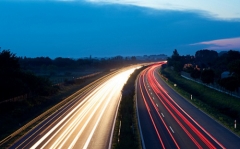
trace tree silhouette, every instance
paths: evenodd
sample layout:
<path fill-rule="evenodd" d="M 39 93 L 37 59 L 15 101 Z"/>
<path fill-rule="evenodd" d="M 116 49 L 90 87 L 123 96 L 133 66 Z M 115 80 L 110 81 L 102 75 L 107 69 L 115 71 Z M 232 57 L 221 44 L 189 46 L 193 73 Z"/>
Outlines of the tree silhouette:
<path fill-rule="evenodd" d="M 2 50 L 4 51 L 0 52 L 0 88 L 1 92 L 0 93 L 0 100 L 21 94 L 24 89 L 20 79 L 17 78 L 20 76 L 20 67 L 18 62 L 18 58 L 12 53 L 8 50 Z"/>
<path fill-rule="evenodd" d="M 180 72 L 182 70 L 183 66 L 183 60 L 182 62 L 181 57 L 176 49 L 173 51 L 172 57 L 171 55 L 171 58 L 168 58 L 168 66 L 173 66 L 175 71 L 178 72 Z"/>
<path fill-rule="evenodd" d="M 40 95 L 48 95 L 52 93 L 53 92 L 53 88 L 50 81 L 48 79 L 40 77 L 37 76 L 32 73 L 23 71 L 20 69 L 19 60 L 15 55 L 8 50 L 3 50 L 0 54 L 0 92 L 0 100 L 4 100 L 7 99 L 26 94 L 29 94 L 37 96 Z"/>
<path fill-rule="evenodd" d="M 201 74 L 201 71 L 195 68 L 194 70 L 193 68 L 193 70 L 190 75 L 191 75 L 192 78 L 196 79 L 200 78 Z"/>
<path fill-rule="evenodd" d="M 231 73 L 235 76 L 239 78 L 240 76 L 240 60 L 238 59 L 239 60 L 232 61 L 228 66 Z"/>
<path fill-rule="evenodd" d="M 218 57 L 218 53 L 216 51 L 210 50 L 204 49 L 206 50 L 200 50 L 195 53 L 196 62 L 197 60 L 201 65 L 205 65 L 206 68 L 208 66 L 206 65 L 211 66 Z"/>
<path fill-rule="evenodd" d="M 214 77 L 215 75 L 213 70 L 211 69 L 205 69 L 202 71 L 201 78 L 202 82 L 207 84 L 214 83 Z"/>
<path fill-rule="evenodd" d="M 238 87 L 238 79 L 235 77 L 226 77 L 228 78 L 223 78 L 219 81 L 219 85 L 220 85 L 226 89 L 230 91 L 237 91 Z"/>
<path fill-rule="evenodd" d="M 18 62 L 18 58 L 14 55 L 16 54 L 11 53 L 10 50 L 2 50 L 4 51 L 0 52 L 0 71 L 7 73 L 9 72 L 7 71 L 18 71 L 20 67 L 19 63 Z"/>

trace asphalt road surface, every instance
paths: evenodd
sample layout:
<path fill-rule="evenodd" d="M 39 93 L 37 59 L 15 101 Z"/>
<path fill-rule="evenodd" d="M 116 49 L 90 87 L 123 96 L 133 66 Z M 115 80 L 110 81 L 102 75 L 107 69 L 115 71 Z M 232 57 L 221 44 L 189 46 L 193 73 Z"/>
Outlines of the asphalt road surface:
<path fill-rule="evenodd" d="M 87 149 L 85 148 L 94 149 L 103 149 L 110 148 L 111 145 L 112 133 L 116 113 L 121 96 L 121 90 L 124 84 L 127 80 L 129 76 L 134 70 L 138 66 L 133 66 L 121 70 L 110 77 L 107 80 L 92 88 L 86 94 L 80 95 L 53 114 L 40 124 L 33 129 L 27 134 L 14 143 L 10 148 L 20 148 L 18 149 L 27 148 L 66 148 Z"/>
<path fill-rule="evenodd" d="M 201 149 L 210 148 L 212 149 L 217 148 L 222 149 L 226 148 L 233 149 L 238 149 L 240 146 L 240 138 L 218 123 L 187 101 L 181 96 L 175 92 L 162 81 L 159 75 L 159 69 L 162 64 L 163 63 L 159 63 L 151 66 L 144 70 L 139 76 L 137 82 L 137 104 L 139 123 L 141 134 L 143 148 L 152 149 L 156 148 L 158 149 L 165 148 L 169 149 L 180 148 L 188 149 L 203 148 Z"/>

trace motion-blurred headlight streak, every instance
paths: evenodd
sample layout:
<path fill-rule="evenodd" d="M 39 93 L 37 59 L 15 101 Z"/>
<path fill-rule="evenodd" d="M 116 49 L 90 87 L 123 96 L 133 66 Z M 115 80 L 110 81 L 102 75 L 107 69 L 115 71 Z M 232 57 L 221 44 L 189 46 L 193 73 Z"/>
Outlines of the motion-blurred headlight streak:
<path fill-rule="evenodd" d="M 92 114 L 88 117 L 87 121 L 85 121 L 83 126 L 79 132 L 77 136 L 80 136 L 83 131 L 84 130 L 91 119 L 92 117 L 95 113 L 98 108 L 102 103 L 106 97 L 107 96 L 107 92 L 106 91 L 110 89 L 108 86 L 104 86 L 103 89 L 106 92 L 100 92 L 100 94 L 96 94 L 100 97 L 101 97 L 98 101 L 97 103 L 96 100 L 90 100 L 93 102 L 89 102 L 88 106 L 82 111 L 80 111 L 76 112 L 77 117 L 74 117 L 73 122 L 71 122 L 69 126 L 65 129 L 64 130 L 64 131 L 57 139 L 53 144 L 51 147 L 52 148 L 62 148 L 63 146 L 70 137 L 71 136 L 72 136 L 74 132 L 82 121 L 87 115 L 90 110 Z M 74 140 L 78 139 L 78 137 L 74 137 Z M 72 148 L 71 146 L 75 145 L 74 144 L 70 144 L 72 145 L 68 148 Z M 91 98 L 95 98 L 96 99 L 95 95 Z M 91 111 L 92 110 L 93 107 L 93 111 Z"/>
<path fill-rule="evenodd" d="M 115 83 L 118 83 L 113 85 L 115 85 L 114 88 L 114 92 L 113 90 L 109 96 L 108 96 L 106 104 L 105 104 L 103 109 L 101 111 L 100 115 L 97 120 L 97 121 L 94 126 L 94 127 L 91 132 L 83 148 L 83 149 L 87 149 L 88 146 L 93 135 L 93 134 L 95 131 L 101 119 L 101 116 L 102 118 L 104 112 L 109 104 L 108 104 L 113 97 L 115 92 L 119 90 L 120 89 L 122 89 L 118 87 L 122 85 L 120 84 L 123 83 L 119 81 Z M 71 149 L 73 144 L 74 143 L 78 140 L 76 139 L 75 138 L 70 147 Z"/>
<path fill-rule="evenodd" d="M 94 91 L 84 98 L 80 104 L 76 106 L 63 118 L 46 133 L 34 144 L 31 148 L 79 148 L 79 139 L 81 138 L 81 144 L 82 144 L 81 148 L 88 148 L 90 142 L 96 129 L 100 122 L 100 121 L 104 115 L 104 113 L 109 106 L 110 106 L 110 102 L 114 100 L 118 101 L 121 94 L 121 90 L 123 86 L 129 77 L 131 73 L 136 69 L 134 68 L 129 69 L 125 69 L 127 70 L 117 74 L 95 89 Z M 90 132 L 88 131 L 87 135 L 84 139 L 80 137 L 86 129 L 91 130 Z M 86 132 L 85 135 L 86 136 Z"/>
<path fill-rule="evenodd" d="M 35 148 L 41 143 L 52 133 L 53 133 L 53 131 L 57 129 L 61 124 L 65 122 L 64 126 L 65 125 L 67 124 L 65 121 L 66 119 L 68 123 L 70 120 L 71 119 L 67 120 L 67 119 L 75 112 L 81 107 L 84 102 L 82 102 L 77 106 L 70 112 L 56 125 L 38 141 L 30 148 Z M 85 100 L 87 100 L 91 99 L 92 95 L 97 92 L 93 92 L 93 93 L 86 97 Z M 50 139 L 47 141 L 47 143 L 52 140 Z M 57 131 L 58 132 L 62 129 L 60 129 Z M 56 132 L 55 135 L 53 135 L 53 138 L 56 134 Z M 103 86 L 98 87 L 100 88 Z M 98 90 L 97 88 L 96 91 Z"/>

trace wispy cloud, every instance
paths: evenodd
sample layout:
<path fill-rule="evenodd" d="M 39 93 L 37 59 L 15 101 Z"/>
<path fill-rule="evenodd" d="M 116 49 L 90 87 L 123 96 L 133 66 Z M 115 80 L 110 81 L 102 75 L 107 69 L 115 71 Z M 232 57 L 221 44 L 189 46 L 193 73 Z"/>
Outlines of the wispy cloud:
<path fill-rule="evenodd" d="M 207 50 L 208 49 L 219 50 L 228 50 L 232 49 L 235 50 L 239 50 L 240 48 L 240 37 L 237 37 L 235 38 L 221 39 L 209 41 L 207 41 L 191 44 L 189 44 L 193 46 L 198 45 L 206 45 Z"/>
<path fill-rule="evenodd" d="M 187 11 L 196 12 L 205 17 L 214 19 L 229 20 L 240 21 L 240 11 L 239 7 L 240 5 L 240 1 L 238 0 L 221 0 L 223 1 L 215 0 L 166 0 L 7 0 L 10 1 L 49 1 L 70 2 L 87 2 L 97 4 L 113 4 L 126 5 L 130 5 L 149 8 L 160 10 L 168 10 Z"/>
<path fill-rule="evenodd" d="M 230 19 L 239 20 L 240 18 L 240 11 L 239 7 L 240 5 L 240 1 L 238 0 L 230 0 L 226 1 L 212 0 L 211 1 L 207 0 L 200 0 L 202 1 L 196 0 L 146 0 L 85 0 L 85 1 L 93 3 L 115 4 L 130 5 L 131 5 L 150 8 L 164 10 L 171 10 L 190 11 L 194 11 L 199 12 L 206 17 L 217 19 L 219 19 L 232 20 Z"/>

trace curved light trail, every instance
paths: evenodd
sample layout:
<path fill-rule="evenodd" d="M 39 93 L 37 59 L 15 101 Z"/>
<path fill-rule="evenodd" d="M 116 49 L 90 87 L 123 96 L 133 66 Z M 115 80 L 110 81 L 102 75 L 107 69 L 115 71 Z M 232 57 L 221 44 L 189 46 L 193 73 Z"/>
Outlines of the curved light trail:
<path fill-rule="evenodd" d="M 123 86 L 127 80 L 129 76 L 138 66 L 134 66 L 123 69 L 117 73 L 113 75 L 96 87 L 92 89 L 85 95 L 79 96 L 75 99 L 73 103 L 70 103 L 64 106 L 38 126 L 29 133 L 13 144 L 10 148 L 47 148 L 51 149 L 60 148 L 76 149 L 83 148 L 83 149 L 90 148 L 96 148 L 100 149 L 109 148 L 111 144 L 111 132 L 113 125 L 115 115 L 121 95 L 121 90 Z"/>
<path fill-rule="evenodd" d="M 151 141 L 150 139 L 146 140 L 146 136 L 150 137 L 150 133 L 145 131 L 144 142 L 145 146 L 150 148 L 154 147 L 151 143 L 155 138 L 155 143 L 158 140 L 159 143 L 157 144 L 158 148 L 198 148 L 203 149 L 207 148 L 214 149 L 220 148 L 224 149 L 227 148 L 215 138 L 185 111 L 170 97 L 165 89 L 161 86 L 156 77 L 157 72 L 158 68 L 164 63 L 159 63 L 161 64 L 156 64 L 149 67 L 140 73 L 137 83 L 138 85 L 138 108 L 143 109 L 145 106 L 146 110 L 145 111 L 139 112 L 139 121 L 142 123 L 147 120 L 150 121 L 144 125 L 140 125 L 144 136 L 144 129 L 150 131 L 154 131 L 158 137 L 152 137 Z M 141 119 L 141 114 L 145 115 Z"/>

